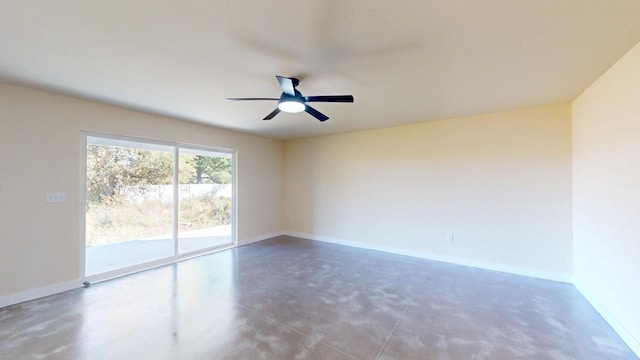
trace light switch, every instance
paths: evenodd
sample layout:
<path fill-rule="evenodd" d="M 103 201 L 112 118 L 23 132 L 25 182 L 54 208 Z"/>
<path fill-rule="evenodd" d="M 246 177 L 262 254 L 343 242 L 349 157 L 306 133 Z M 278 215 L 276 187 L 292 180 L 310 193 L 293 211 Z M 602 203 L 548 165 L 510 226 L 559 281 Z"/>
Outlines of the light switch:
<path fill-rule="evenodd" d="M 47 192 L 46 195 L 45 201 L 48 203 L 62 203 L 66 202 L 66 193 L 64 192 Z"/>

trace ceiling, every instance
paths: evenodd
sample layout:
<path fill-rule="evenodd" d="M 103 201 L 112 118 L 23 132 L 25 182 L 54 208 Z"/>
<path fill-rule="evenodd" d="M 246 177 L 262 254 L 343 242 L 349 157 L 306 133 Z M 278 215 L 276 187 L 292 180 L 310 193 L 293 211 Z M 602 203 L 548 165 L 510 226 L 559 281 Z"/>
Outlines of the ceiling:
<path fill-rule="evenodd" d="M 259 1 L 255 0 L 144 0 L 74 1 L 8 0 L 0 2 L 0 80 L 188 120 L 280 139 L 306 137 L 564 102 L 574 99 L 640 39 L 640 0 L 416 0 L 412 1 L 360 0 Z M 295 114 L 282 113 L 270 121 L 260 120 L 276 107 L 276 102 L 225 102 L 224 97 L 279 97 L 281 91 L 274 75 L 301 76 L 300 91 L 305 95 L 354 94 L 355 104 L 313 104 L 332 119 L 321 123 L 305 113 Z"/>

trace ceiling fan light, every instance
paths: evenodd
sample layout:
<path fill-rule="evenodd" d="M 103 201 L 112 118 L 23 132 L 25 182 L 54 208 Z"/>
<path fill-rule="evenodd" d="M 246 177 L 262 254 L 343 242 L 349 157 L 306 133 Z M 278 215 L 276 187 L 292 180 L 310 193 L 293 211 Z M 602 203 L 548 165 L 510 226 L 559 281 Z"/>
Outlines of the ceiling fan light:
<path fill-rule="evenodd" d="M 278 107 L 281 111 L 292 113 L 296 113 L 301 112 L 305 110 L 305 104 L 299 101 L 294 101 L 291 100 L 287 101 L 283 101 L 279 102 Z"/>

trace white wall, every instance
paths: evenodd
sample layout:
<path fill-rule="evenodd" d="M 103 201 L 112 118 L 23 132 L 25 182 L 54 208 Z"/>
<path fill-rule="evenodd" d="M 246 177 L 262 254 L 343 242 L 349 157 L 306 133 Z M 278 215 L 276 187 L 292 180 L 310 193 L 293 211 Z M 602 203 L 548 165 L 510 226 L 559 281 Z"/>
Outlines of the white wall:
<path fill-rule="evenodd" d="M 640 45 L 638 44 L 573 102 L 573 175 L 574 243 L 574 270 L 575 284 L 601 312 L 624 338 L 636 353 L 640 353 Z"/>
<path fill-rule="evenodd" d="M 285 226 L 288 231 L 334 240 L 355 242 L 376 248 L 388 248 L 450 260 L 554 278 L 569 279 L 572 267 L 571 187 L 571 116 L 569 103 L 522 110 L 290 141 L 285 143 Z M 445 241 L 449 233 L 454 234 L 454 244 Z"/>
<path fill-rule="evenodd" d="M 80 198 L 81 130 L 86 130 L 154 139 L 237 149 L 238 173 L 238 238 L 240 244 L 264 235 L 282 230 L 282 200 L 283 142 L 138 112 L 77 99 L 0 83 L 0 297 L 79 279 L 80 223 Z M 46 204 L 43 199 L 46 191 L 66 191 L 68 202 L 61 204 Z"/>

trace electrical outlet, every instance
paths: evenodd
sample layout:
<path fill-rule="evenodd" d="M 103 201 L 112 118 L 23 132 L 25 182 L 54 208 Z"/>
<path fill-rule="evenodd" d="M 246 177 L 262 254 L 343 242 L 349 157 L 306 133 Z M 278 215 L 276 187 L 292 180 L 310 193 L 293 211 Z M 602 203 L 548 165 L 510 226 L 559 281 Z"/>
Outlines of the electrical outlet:
<path fill-rule="evenodd" d="M 452 234 L 448 234 L 447 237 L 447 243 L 454 243 L 454 235 Z"/>
<path fill-rule="evenodd" d="M 47 192 L 45 197 L 45 201 L 48 203 L 62 203 L 66 202 L 66 193 L 64 192 Z"/>

